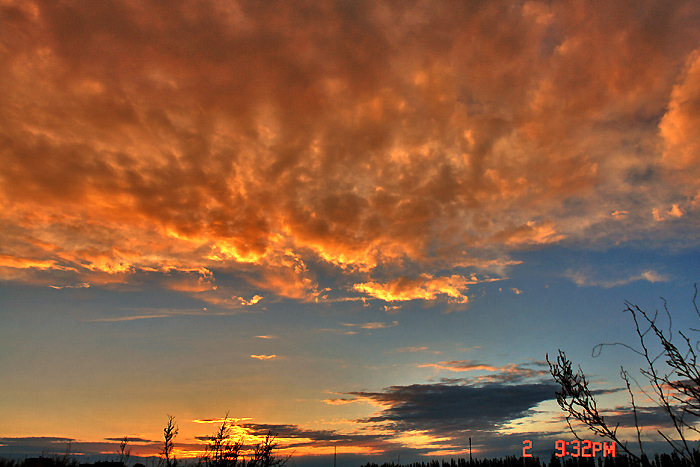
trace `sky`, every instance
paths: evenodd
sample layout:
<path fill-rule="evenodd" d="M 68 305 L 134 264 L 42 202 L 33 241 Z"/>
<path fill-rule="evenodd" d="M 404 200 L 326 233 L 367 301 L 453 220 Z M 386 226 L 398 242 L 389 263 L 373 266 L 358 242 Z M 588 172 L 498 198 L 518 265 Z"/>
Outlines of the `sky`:
<path fill-rule="evenodd" d="M 606 415 L 630 435 L 629 398 L 619 374 L 621 364 L 634 374 L 643 364 L 630 348 L 599 343 L 639 344 L 625 299 L 653 313 L 667 299 L 675 330 L 698 326 L 692 307 L 693 285 L 700 275 L 700 3 L 696 1 L 310 1 L 0 0 L 0 375 L 0 457 L 71 451 L 95 458 L 117 452 L 120 438 L 129 437 L 133 456 L 157 455 L 169 414 L 177 421 L 176 456 L 196 456 L 226 414 L 250 444 L 271 429 L 294 465 L 326 465 L 336 449 L 339 465 L 469 456 L 485 458 L 522 454 L 523 440 L 532 440 L 532 453 L 548 460 L 557 439 L 573 440 L 554 398 L 556 387 L 546 363 L 562 350 L 588 375 Z M 647 436 L 669 426 L 645 394 L 643 378 L 635 389 Z"/>

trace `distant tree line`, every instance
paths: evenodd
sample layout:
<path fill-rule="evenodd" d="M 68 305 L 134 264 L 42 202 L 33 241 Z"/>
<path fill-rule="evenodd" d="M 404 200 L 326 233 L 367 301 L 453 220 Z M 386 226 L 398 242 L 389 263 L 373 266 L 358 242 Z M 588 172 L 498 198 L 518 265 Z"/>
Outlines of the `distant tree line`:
<path fill-rule="evenodd" d="M 447 460 L 434 460 L 427 462 L 421 462 L 404 464 L 388 463 L 379 464 L 373 463 L 364 464 L 360 467 L 691 467 L 692 463 L 674 452 L 670 454 L 656 454 L 652 460 L 643 455 L 639 460 L 627 455 L 622 455 L 593 458 L 573 457 L 558 458 L 553 454 L 549 462 L 541 461 L 537 457 L 529 458 L 510 456 L 504 458 L 482 459 L 475 459 L 471 461 L 463 458 Z M 700 452 L 693 450 L 692 455 L 697 464 L 700 460 Z"/>
<path fill-rule="evenodd" d="M 646 456 L 636 459 L 627 455 L 622 455 L 593 458 L 569 457 L 558 458 L 553 454 L 549 461 L 540 461 L 538 457 L 528 458 L 509 456 L 504 458 L 478 459 L 469 460 L 464 458 L 423 462 L 401 464 L 393 463 L 367 463 L 359 467 L 688 467 L 692 465 L 689 461 L 674 452 L 670 454 L 656 454 L 651 460 Z M 94 463 L 81 463 L 75 457 L 59 456 L 51 457 L 29 458 L 22 460 L 0 458 L 0 467 L 128 467 L 123 461 L 98 461 Z M 185 461 L 179 465 L 190 466 L 215 465 L 210 459 L 209 463 L 201 459 Z M 700 463 L 700 452 L 693 450 L 692 455 L 695 461 Z M 134 467 L 140 467 L 145 465 L 138 462 Z M 246 464 L 255 459 L 254 455 Z"/>

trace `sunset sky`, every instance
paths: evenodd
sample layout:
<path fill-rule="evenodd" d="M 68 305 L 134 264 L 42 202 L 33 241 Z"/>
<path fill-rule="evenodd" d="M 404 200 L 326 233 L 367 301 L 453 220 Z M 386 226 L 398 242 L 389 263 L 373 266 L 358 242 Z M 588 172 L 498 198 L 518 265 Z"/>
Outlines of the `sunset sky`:
<path fill-rule="evenodd" d="M 597 343 L 636 343 L 632 316 L 623 312 L 625 299 L 653 312 L 667 299 L 675 330 L 699 326 L 692 308 L 693 284 L 700 279 L 700 11 L 699 1 L 312 1 L 0 0 L 0 456 L 36 455 L 71 450 L 94 457 L 116 452 L 119 438 L 131 437 L 132 455 L 156 455 L 169 413 L 178 421 L 177 456 L 195 455 L 227 412 L 250 442 L 273 428 L 296 466 L 322 464 L 337 449 L 340 466 L 467 456 L 470 437 L 475 457 L 521 455 L 524 439 L 533 440 L 533 453 L 548 460 L 556 439 L 572 439 L 554 399 L 555 386 L 544 357 L 563 349 L 604 393 L 599 402 L 624 433 L 631 422 L 620 367 L 637 370 L 643 363 L 623 346 L 604 347 L 596 359 L 590 354 Z M 666 423 L 636 387 L 648 434 Z"/>

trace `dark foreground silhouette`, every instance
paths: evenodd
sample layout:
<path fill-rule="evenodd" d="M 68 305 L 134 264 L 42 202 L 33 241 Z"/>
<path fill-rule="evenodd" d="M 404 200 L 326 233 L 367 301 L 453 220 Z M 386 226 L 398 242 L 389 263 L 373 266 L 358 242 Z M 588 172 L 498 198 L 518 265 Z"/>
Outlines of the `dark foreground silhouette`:
<path fill-rule="evenodd" d="M 435 460 L 427 462 L 404 464 L 385 463 L 380 465 L 373 463 L 364 464 L 360 467 L 692 467 L 688 461 L 674 453 L 670 454 L 656 454 L 652 460 L 644 456 L 638 461 L 626 455 L 611 456 L 594 458 L 568 457 L 559 458 L 553 455 L 549 462 L 541 461 L 537 457 L 529 458 L 510 456 L 504 458 L 488 459 L 478 459 L 470 460 L 461 458 L 456 460 L 444 461 Z M 697 466 L 700 459 L 700 452 L 694 449 L 692 453 Z"/>
<path fill-rule="evenodd" d="M 644 456 L 638 461 L 626 455 L 610 456 L 603 458 L 578 458 L 570 457 L 558 458 L 553 455 L 549 462 L 541 461 L 536 457 L 525 459 L 521 457 L 509 456 L 504 458 L 486 459 L 475 459 L 471 461 L 461 458 L 448 461 L 433 460 L 428 462 L 402 464 L 390 463 L 377 464 L 370 462 L 359 467 L 690 467 L 691 463 L 675 454 L 657 454 L 651 459 Z M 100 461 L 92 463 L 82 463 L 74 457 L 62 456 L 29 458 L 22 460 L 0 458 L 0 467 L 146 467 L 142 462 L 131 463 L 108 461 Z M 182 459 L 179 464 L 183 467 L 196 467 L 202 465 L 201 461 Z M 693 450 L 694 461 L 700 462 L 700 452 Z"/>

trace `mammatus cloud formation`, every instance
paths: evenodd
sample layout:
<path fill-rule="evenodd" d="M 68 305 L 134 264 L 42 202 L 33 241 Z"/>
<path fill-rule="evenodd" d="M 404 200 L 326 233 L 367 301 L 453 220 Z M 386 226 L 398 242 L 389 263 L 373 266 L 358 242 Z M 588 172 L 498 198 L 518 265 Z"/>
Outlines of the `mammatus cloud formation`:
<path fill-rule="evenodd" d="M 255 305 L 265 288 L 278 297 L 309 300 L 358 295 L 389 301 L 445 299 L 453 303 L 467 303 L 471 273 L 500 276 L 514 249 L 561 242 L 609 242 L 611 238 L 668 241 L 697 227 L 700 112 L 700 6 L 696 1 L 619 3 L 590 1 L 421 3 L 417 2 L 170 2 L 166 5 L 145 0 L 96 2 L 7 1 L 0 6 L 0 85 L 13 91 L 0 94 L 0 278 L 58 287 L 152 281 L 226 309 Z M 222 272 L 243 278 L 251 288 L 250 294 L 219 283 Z M 329 294 L 322 282 L 329 274 L 338 278 Z"/>

